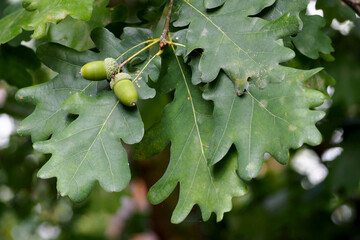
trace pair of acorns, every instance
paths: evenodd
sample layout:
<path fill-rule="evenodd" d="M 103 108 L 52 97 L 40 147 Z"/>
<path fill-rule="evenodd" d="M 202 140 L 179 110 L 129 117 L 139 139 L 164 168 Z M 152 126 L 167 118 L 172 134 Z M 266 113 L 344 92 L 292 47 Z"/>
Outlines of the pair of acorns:
<path fill-rule="evenodd" d="M 81 69 L 80 73 L 85 79 L 93 81 L 97 81 L 106 79 L 110 80 L 110 86 L 113 91 L 120 101 L 123 104 L 130 107 L 135 106 L 138 99 L 138 94 L 135 85 L 132 83 L 130 74 L 124 73 L 117 73 L 118 67 L 117 61 L 112 58 L 107 58 L 103 61 L 96 61 L 90 62 L 84 65 Z"/>

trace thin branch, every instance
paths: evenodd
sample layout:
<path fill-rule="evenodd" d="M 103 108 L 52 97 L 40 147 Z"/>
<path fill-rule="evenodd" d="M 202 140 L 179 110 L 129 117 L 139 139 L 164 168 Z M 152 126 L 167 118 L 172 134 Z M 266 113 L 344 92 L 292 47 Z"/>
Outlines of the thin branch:
<path fill-rule="evenodd" d="M 342 2 L 346 4 L 351 8 L 360 16 L 360 2 L 356 0 L 342 0 Z"/>
<path fill-rule="evenodd" d="M 174 1 L 175 0 L 170 0 L 168 11 L 168 13 L 164 27 L 163 31 L 160 37 L 160 47 L 161 49 L 165 46 L 167 45 L 166 38 L 167 35 L 169 31 L 170 20 L 171 18 L 172 9 Z"/>

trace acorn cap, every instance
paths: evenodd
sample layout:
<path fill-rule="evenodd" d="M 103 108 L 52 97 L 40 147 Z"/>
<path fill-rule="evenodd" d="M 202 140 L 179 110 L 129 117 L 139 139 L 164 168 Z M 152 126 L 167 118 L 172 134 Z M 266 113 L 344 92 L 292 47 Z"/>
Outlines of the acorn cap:
<path fill-rule="evenodd" d="M 112 89 L 113 89 L 116 83 L 117 83 L 122 80 L 127 79 L 131 80 L 131 76 L 127 73 L 121 72 L 123 73 L 119 73 L 114 76 L 116 77 L 112 79 L 110 83 L 111 90 Z"/>
<path fill-rule="evenodd" d="M 23 0 L 22 3 L 23 8 L 24 8 L 28 11 L 33 11 L 37 9 L 38 7 L 38 1 L 28 0 Z"/>
<path fill-rule="evenodd" d="M 118 65 L 116 60 L 112 58 L 105 58 L 104 60 L 106 73 L 107 77 L 107 78 L 109 81 L 112 77 L 113 73 L 115 73 L 117 71 Z"/>

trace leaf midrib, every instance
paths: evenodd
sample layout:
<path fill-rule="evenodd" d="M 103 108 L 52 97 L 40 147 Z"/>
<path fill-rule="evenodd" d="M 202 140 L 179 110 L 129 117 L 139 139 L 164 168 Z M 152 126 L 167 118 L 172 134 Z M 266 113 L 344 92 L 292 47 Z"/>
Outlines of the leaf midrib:
<path fill-rule="evenodd" d="M 222 34 L 224 36 L 231 42 L 241 51 L 250 59 L 256 64 L 260 65 L 261 67 L 261 64 L 257 62 L 244 50 L 238 45 L 217 25 L 209 18 L 194 6 L 187 1 L 185 0 L 182 1 L 184 2 L 190 6 L 192 8 L 198 13 L 202 16 L 209 22 L 217 28 Z"/>
<path fill-rule="evenodd" d="M 110 117 L 115 109 L 118 105 L 119 104 L 119 100 L 118 100 L 113 107 L 105 120 L 102 125 L 102 126 L 99 131 L 91 145 L 88 149 L 85 155 L 81 161 L 79 165 L 73 175 L 69 181 L 70 183 L 73 180 L 77 173 L 80 168 L 86 159 L 89 153 L 94 145 L 96 141 L 100 136 L 101 133 Z"/>
<path fill-rule="evenodd" d="M 190 103 L 191 105 L 194 118 L 194 123 L 196 127 L 196 129 L 200 144 L 201 154 L 198 161 L 195 173 L 192 178 L 190 188 L 191 190 L 195 178 L 198 167 L 200 164 L 201 159 L 202 159 L 206 162 L 205 152 L 204 152 L 202 139 L 201 136 L 197 120 L 196 110 L 195 109 L 193 100 L 188 84 L 186 80 L 186 77 L 182 68 L 179 60 L 176 54 L 176 52 L 173 45 L 171 45 L 174 55 L 176 59 L 182 75 L 189 97 Z M 206 168 L 208 172 L 208 176 L 212 185 L 215 190 L 216 188 L 209 166 L 206 163 Z M 183 206 L 187 201 L 188 196 L 190 192 L 189 190 L 186 196 L 185 197 Z M 216 196 L 217 206 L 219 206 L 219 198 L 217 193 Z"/>

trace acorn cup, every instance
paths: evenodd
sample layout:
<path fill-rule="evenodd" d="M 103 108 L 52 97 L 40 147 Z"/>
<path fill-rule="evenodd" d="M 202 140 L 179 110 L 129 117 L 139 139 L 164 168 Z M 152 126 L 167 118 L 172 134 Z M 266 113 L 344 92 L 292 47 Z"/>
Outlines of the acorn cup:
<path fill-rule="evenodd" d="M 26 9 L 28 11 L 35 11 L 38 7 L 38 1 L 28 0 L 22 0 L 22 7 Z"/>

